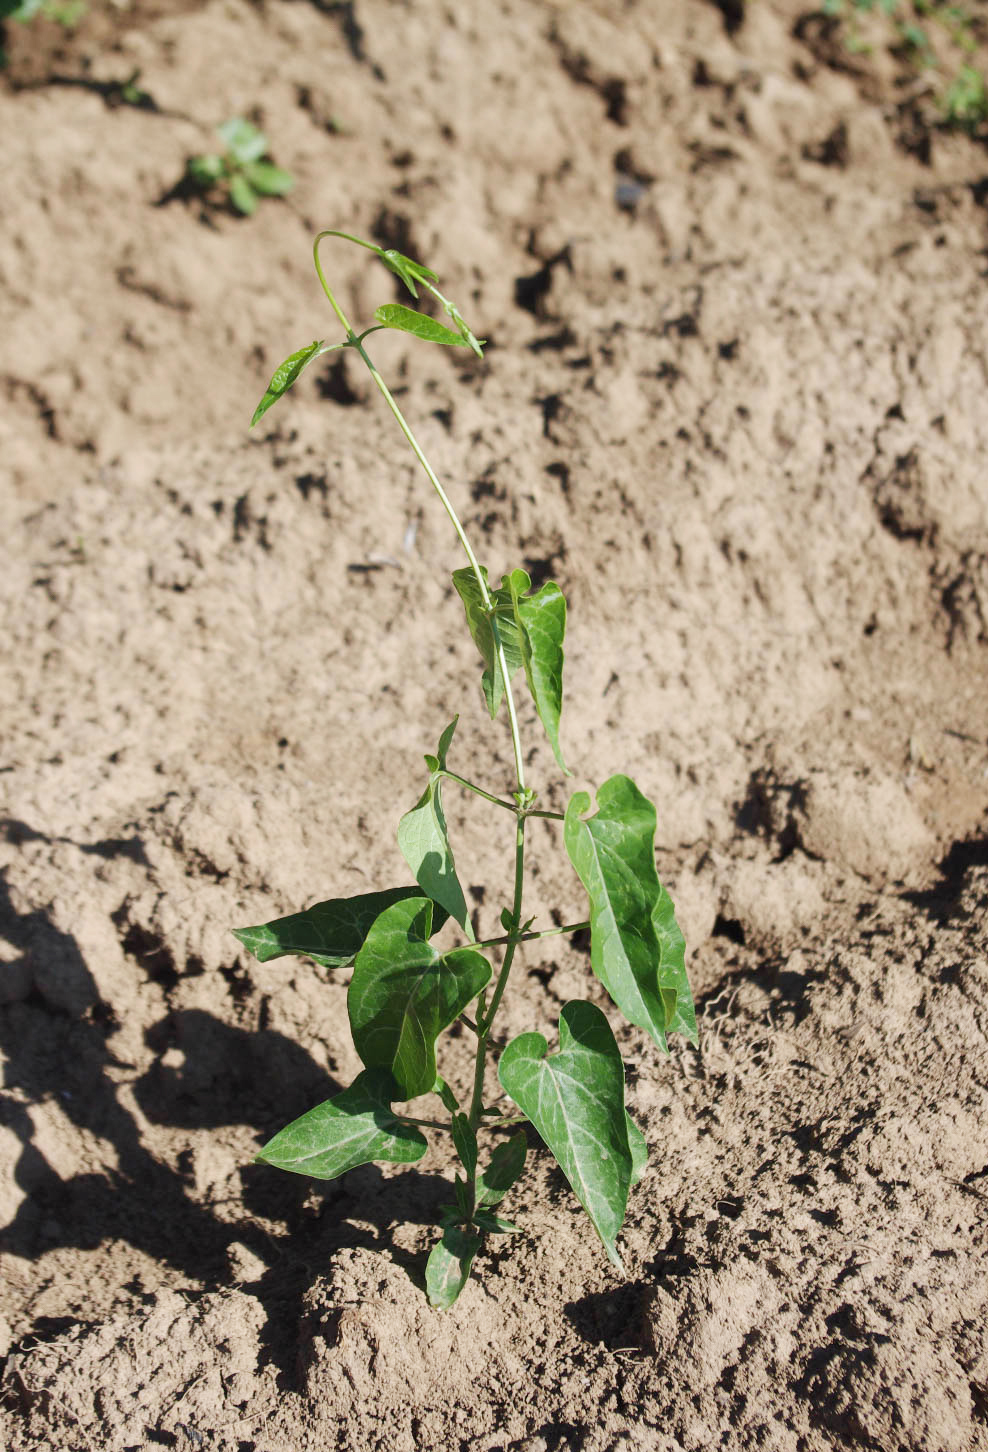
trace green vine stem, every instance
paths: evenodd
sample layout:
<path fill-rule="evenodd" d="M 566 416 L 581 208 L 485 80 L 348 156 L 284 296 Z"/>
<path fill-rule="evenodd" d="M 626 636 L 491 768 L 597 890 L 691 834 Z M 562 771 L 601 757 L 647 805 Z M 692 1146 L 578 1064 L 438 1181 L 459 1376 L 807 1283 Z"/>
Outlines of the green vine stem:
<path fill-rule="evenodd" d="M 472 1094 L 468 1118 L 473 1131 L 480 1125 L 483 1109 L 484 1078 L 491 1028 L 506 989 L 515 953 L 521 937 L 525 850 L 525 826 L 529 797 L 526 787 L 522 746 L 508 663 L 487 581 L 454 507 L 396 401 L 362 343 L 367 333 L 357 337 L 325 278 L 319 255 L 320 242 L 327 237 L 339 237 L 377 251 L 372 245 L 344 233 L 325 231 L 318 233 L 312 249 L 318 279 L 347 336 L 346 344 L 359 354 L 445 510 L 466 555 L 489 620 L 497 662 L 501 672 L 514 756 L 519 805 L 511 807 L 517 816 L 511 929 L 506 938 L 504 955 L 489 1007 L 483 1006 L 477 1017 L 477 1043 Z M 459 777 L 460 784 L 505 807 L 512 805 L 491 796 Z M 454 310 L 436 289 L 425 283 L 451 314 Z M 468 1194 L 473 1197 L 477 1170 L 468 1176 Z"/>

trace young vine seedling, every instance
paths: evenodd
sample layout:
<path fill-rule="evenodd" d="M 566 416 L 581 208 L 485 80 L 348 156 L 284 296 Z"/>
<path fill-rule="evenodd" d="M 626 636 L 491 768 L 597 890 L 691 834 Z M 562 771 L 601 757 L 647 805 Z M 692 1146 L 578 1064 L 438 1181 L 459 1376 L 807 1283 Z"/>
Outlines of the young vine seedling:
<path fill-rule="evenodd" d="M 648 1160 L 645 1140 L 625 1108 L 624 1065 L 607 1016 L 591 1002 L 571 1001 L 561 1009 L 556 1053 L 540 1032 L 522 1033 L 502 1049 L 496 1069 L 501 1087 L 516 1109 L 508 1112 L 485 1101 L 485 1070 L 495 1049 L 494 1027 L 519 946 L 553 935 L 590 929 L 591 968 L 625 1018 L 645 1031 L 664 1053 L 673 1031 L 697 1044 L 696 1021 L 684 963 L 684 943 L 669 895 L 658 879 L 654 858 L 655 808 L 626 775 L 615 775 L 600 786 L 594 814 L 587 792 L 572 793 L 565 814 L 541 809 L 529 783 L 513 693 L 518 676 L 524 679 L 561 771 L 568 776 L 559 741 L 566 603 L 557 583 L 534 590 L 524 569 L 512 569 L 495 588 L 477 557 L 450 500 L 366 349 L 369 335 L 390 328 L 433 343 L 483 350 L 456 307 L 438 290 L 436 274 L 406 256 L 340 232 L 326 231 L 314 241 L 315 271 L 345 335 L 340 342 L 314 341 L 290 355 L 275 373 L 253 416 L 254 425 L 317 357 L 348 348 L 363 361 L 452 523 L 468 563 L 452 575 L 469 631 L 483 662 L 482 687 L 492 721 L 504 707 L 513 749 L 516 782 L 502 795 L 460 775 L 448 765 L 458 718 L 446 725 L 434 754 L 425 755 L 428 784 L 398 824 L 397 840 L 416 884 L 319 903 L 298 913 L 235 933 L 261 963 L 285 954 L 304 955 L 332 969 L 352 968 L 347 1008 L 353 1042 L 364 1067 L 349 1088 L 292 1122 L 265 1145 L 257 1158 L 276 1167 L 328 1181 L 366 1162 L 413 1163 L 427 1152 L 425 1129 L 448 1133 L 461 1166 L 426 1266 L 426 1289 L 432 1305 L 446 1308 L 457 1299 L 486 1235 L 510 1234 L 518 1228 L 500 1215 L 500 1203 L 522 1173 L 527 1151 L 525 1124 L 533 1127 L 558 1163 L 614 1264 L 623 1269 L 617 1245 L 629 1194 Z M 447 832 L 441 793 L 450 781 L 516 820 L 512 903 L 501 912 L 503 935 L 477 943 Z M 325 238 L 341 238 L 371 250 L 417 299 L 420 287 L 439 303 L 451 327 L 401 303 L 383 304 L 370 327 L 355 333 L 327 283 L 318 251 Z M 588 895 L 589 921 L 538 931 L 524 912 L 526 825 L 533 816 L 558 821 L 568 856 Z M 473 1082 L 457 1093 L 438 1070 L 436 1041 L 459 1019 L 476 1040 Z M 397 1107 L 428 1094 L 438 1097 L 437 1117 L 414 1117 Z M 466 941 L 446 951 L 433 946 L 432 937 L 451 918 Z"/>

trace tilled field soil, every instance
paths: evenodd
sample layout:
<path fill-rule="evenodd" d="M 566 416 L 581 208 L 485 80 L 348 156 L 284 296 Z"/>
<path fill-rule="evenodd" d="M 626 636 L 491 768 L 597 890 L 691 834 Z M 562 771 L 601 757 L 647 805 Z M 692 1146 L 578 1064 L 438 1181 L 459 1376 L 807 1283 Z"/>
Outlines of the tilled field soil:
<path fill-rule="evenodd" d="M 941 125 L 934 78 L 882 43 L 856 49 L 839 23 L 789 0 L 497 0 L 489 5 L 400 0 L 92 4 L 77 28 L 7 22 L 0 100 L 5 175 L 0 242 L 0 651 L 0 979 L 3 1428 L 9 1448 L 310 1452 L 707 1452 L 707 1448 L 967 1452 L 988 1447 L 988 331 L 986 136 Z M 229 928 L 406 879 L 393 828 L 424 786 L 421 757 L 459 710 L 455 768 L 510 791 L 511 743 L 485 716 L 478 667 L 449 578 L 459 547 L 387 415 L 351 362 L 320 365 L 249 435 L 251 410 L 281 357 L 335 327 L 310 266 L 317 229 L 340 227 L 423 258 L 489 346 L 484 362 L 391 336 L 371 340 L 490 569 L 559 580 L 570 604 L 563 740 L 579 789 L 625 770 L 659 806 L 658 862 L 686 929 L 701 1041 L 665 1057 L 613 1016 L 651 1166 L 630 1199 L 621 1280 L 544 1151 L 505 1207 L 525 1233 L 488 1248 L 452 1311 L 431 1311 L 415 1282 L 453 1161 L 442 1141 L 413 1169 L 365 1167 L 323 1187 L 250 1163 L 270 1133 L 353 1078 L 346 978 L 300 958 L 257 964 Z M 237 114 L 259 123 L 296 188 L 244 219 L 181 186 L 185 165 Z M 580 939 L 551 938 L 527 951 L 502 1014 L 504 1035 L 551 1026 L 573 996 L 606 1004 Z M 492 936 L 510 885 L 510 826 L 450 792 L 450 829 L 482 934 Z M 551 822 L 532 830 L 530 913 L 579 921 L 586 903 Z M 342 243 L 324 252 L 333 283 L 357 320 L 395 297 L 394 278 Z M 558 808 L 569 791 L 528 717 L 532 783 Z M 446 1076 L 465 1082 L 469 1040 L 453 1037 Z"/>

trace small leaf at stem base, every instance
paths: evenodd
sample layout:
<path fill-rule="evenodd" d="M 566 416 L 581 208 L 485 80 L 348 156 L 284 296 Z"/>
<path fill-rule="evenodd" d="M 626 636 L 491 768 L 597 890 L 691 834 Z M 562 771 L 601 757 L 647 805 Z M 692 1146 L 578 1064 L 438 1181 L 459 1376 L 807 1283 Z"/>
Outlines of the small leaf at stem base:
<path fill-rule="evenodd" d="M 629 1146 L 632 1158 L 632 1169 L 630 1185 L 633 1187 L 640 1182 L 647 1167 L 648 1157 L 648 1146 L 644 1136 L 627 1111 L 626 1112 Z"/>
<path fill-rule="evenodd" d="M 294 188 L 294 179 L 292 175 L 272 162 L 257 161 L 246 164 L 243 169 L 243 174 L 250 185 L 257 193 L 267 196 L 280 196 L 286 194 Z"/>
<path fill-rule="evenodd" d="M 456 1300 L 466 1284 L 475 1257 L 481 1243 L 481 1238 L 455 1226 L 449 1226 L 431 1251 L 426 1266 L 426 1287 L 430 1304 L 437 1309 L 448 1309 Z"/>
<path fill-rule="evenodd" d="M 230 178 L 229 193 L 230 200 L 235 209 L 243 216 L 251 216 L 255 211 L 258 204 L 258 194 L 244 174 L 236 173 Z"/>
<path fill-rule="evenodd" d="M 497 1146 L 493 1152 L 489 1166 L 477 1179 L 477 1205 L 483 1207 L 492 1207 L 500 1202 L 524 1170 L 527 1151 L 527 1139 L 524 1129 L 519 1129 L 505 1142 Z"/>

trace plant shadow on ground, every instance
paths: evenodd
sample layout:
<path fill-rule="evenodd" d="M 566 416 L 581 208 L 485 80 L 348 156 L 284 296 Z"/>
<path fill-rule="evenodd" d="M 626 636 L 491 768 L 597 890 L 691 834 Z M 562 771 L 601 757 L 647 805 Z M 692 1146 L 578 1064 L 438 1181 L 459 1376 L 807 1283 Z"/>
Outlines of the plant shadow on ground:
<path fill-rule="evenodd" d="M 645 1281 L 636 1280 L 627 1282 L 608 1291 L 589 1294 L 567 1304 L 563 1310 L 566 1318 L 585 1342 L 614 1351 L 638 1351 L 647 1345 L 646 1326 L 646 1313 L 652 1295 Z"/>
<path fill-rule="evenodd" d="M 12 1178 L 25 1195 L 10 1222 L 0 1228 L 0 1250 L 33 1261 L 64 1248 L 92 1250 L 109 1241 L 121 1240 L 195 1284 L 181 1287 L 191 1297 L 230 1286 L 236 1280 L 230 1261 L 231 1245 L 241 1244 L 267 1268 L 257 1280 L 239 1287 L 259 1300 L 269 1323 L 262 1335 L 263 1355 L 292 1380 L 302 1297 L 335 1251 L 346 1244 L 385 1253 L 419 1280 L 417 1258 L 391 1245 L 389 1231 L 394 1222 L 432 1223 L 448 1187 L 440 1178 L 407 1170 L 391 1180 L 369 1165 L 327 1186 L 321 1205 L 311 1203 L 319 1182 L 273 1173 L 268 1166 L 246 1164 L 239 1170 L 242 1213 L 223 1219 L 196 1196 L 193 1148 L 181 1152 L 175 1164 L 164 1163 L 146 1146 L 140 1125 L 121 1099 L 121 1086 L 131 1085 L 137 1104 L 152 1124 L 190 1131 L 242 1124 L 256 1130 L 258 1144 L 289 1115 L 297 1115 L 338 1091 L 339 1085 L 299 1046 L 278 1032 L 240 1030 L 199 1009 L 166 1013 L 145 1035 L 160 1057 L 144 1075 L 131 1080 L 111 1044 L 117 1024 L 112 1008 L 99 1000 L 92 974 L 74 937 L 55 926 L 45 912 L 18 913 L 0 874 L 0 934 L 21 953 L 46 994 L 33 987 L 0 1015 L 0 1050 L 6 1059 L 6 1093 L 0 1096 L 0 1121 L 17 1136 L 21 1147 Z M 112 1143 L 118 1161 L 113 1173 L 82 1171 L 63 1177 L 38 1145 L 30 1107 L 53 1100 L 77 1129 Z M 77 1320 L 43 1317 L 32 1329 L 32 1340 L 52 1339 Z M 167 1047 L 179 1047 L 184 1057 L 180 1069 L 160 1062 Z M 261 1222 L 282 1222 L 283 1234 L 272 1235 Z M 120 846 L 133 855 L 132 842 Z"/>
<path fill-rule="evenodd" d="M 903 898 L 923 911 L 932 923 L 944 927 L 956 919 L 971 916 L 960 902 L 970 867 L 988 866 L 988 836 L 955 842 L 938 864 L 939 880 L 928 889 L 903 892 Z"/>

